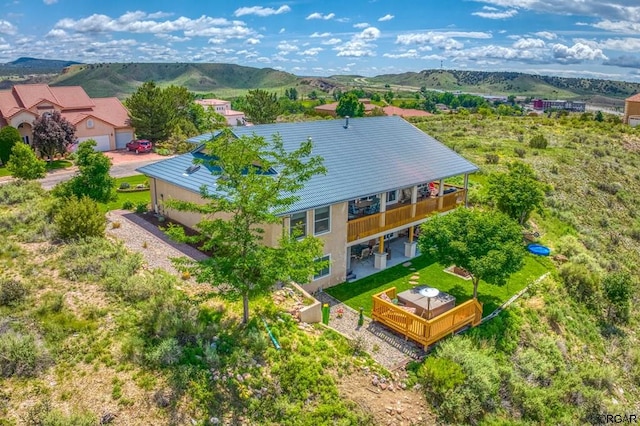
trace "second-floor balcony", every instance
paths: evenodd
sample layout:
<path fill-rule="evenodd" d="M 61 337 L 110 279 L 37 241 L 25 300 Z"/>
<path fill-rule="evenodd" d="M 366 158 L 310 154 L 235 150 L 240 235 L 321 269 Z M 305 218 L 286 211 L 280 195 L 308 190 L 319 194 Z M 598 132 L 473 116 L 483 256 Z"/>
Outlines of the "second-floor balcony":
<path fill-rule="evenodd" d="M 350 216 L 348 223 L 348 229 L 347 242 L 351 242 L 365 238 L 424 220 L 431 215 L 451 210 L 465 203 L 467 190 L 465 188 L 451 185 L 445 185 L 442 196 L 435 191 L 416 198 L 416 203 L 407 202 L 387 205 L 385 211 L 376 211 L 377 200 L 368 201 L 362 213 L 357 216 Z"/>

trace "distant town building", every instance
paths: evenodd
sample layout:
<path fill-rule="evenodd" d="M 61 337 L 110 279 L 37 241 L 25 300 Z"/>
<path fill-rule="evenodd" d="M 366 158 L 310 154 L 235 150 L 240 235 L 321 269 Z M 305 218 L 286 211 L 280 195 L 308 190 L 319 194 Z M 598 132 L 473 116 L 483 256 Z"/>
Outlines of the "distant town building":
<path fill-rule="evenodd" d="M 244 112 L 232 110 L 230 101 L 221 100 L 217 99 L 210 98 L 208 99 L 201 99 L 195 100 L 196 103 L 201 105 L 205 108 L 211 108 L 217 113 L 224 116 L 226 119 L 228 124 L 232 126 L 242 125 L 246 124 Z"/>
<path fill-rule="evenodd" d="M 548 110 L 550 109 L 563 110 L 575 112 L 584 112 L 586 109 L 586 103 L 578 101 L 554 100 L 538 99 L 534 99 L 532 102 L 534 110 Z"/>
<path fill-rule="evenodd" d="M 332 102 L 334 103 L 325 104 L 314 107 L 314 110 L 317 112 L 329 115 L 333 117 L 337 117 L 336 110 L 339 102 Z M 376 108 L 381 108 L 376 105 L 371 103 L 371 99 L 360 99 L 360 101 L 364 106 L 364 114 L 369 115 Z"/>
<path fill-rule="evenodd" d="M 90 98 L 81 86 L 50 87 L 46 84 L 31 84 L 29 85 L 16 85 L 10 90 L 0 91 L 0 128 L 9 125 L 17 128 L 24 142 L 29 144 L 33 142 L 33 125 L 36 119 L 43 114 L 57 112 L 64 118 L 76 127 L 76 135 L 78 142 L 90 139 L 95 140 L 97 145 L 95 149 L 99 151 L 106 151 L 125 148 L 127 143 L 134 138 L 134 130 L 130 125 L 127 108 L 115 97 L 105 98 Z"/>
<path fill-rule="evenodd" d="M 625 100 L 625 106 L 623 122 L 633 127 L 640 125 L 640 94 L 637 94 L 630 97 Z"/>

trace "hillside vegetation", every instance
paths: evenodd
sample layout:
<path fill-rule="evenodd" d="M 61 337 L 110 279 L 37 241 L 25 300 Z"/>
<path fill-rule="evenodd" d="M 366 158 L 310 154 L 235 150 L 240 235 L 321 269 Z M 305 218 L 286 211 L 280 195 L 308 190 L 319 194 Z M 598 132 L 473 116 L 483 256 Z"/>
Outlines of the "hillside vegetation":
<path fill-rule="evenodd" d="M 640 136 L 637 131 L 621 124 L 593 121 L 588 114 L 569 117 L 489 117 L 461 114 L 433 116 L 415 123 L 422 129 L 481 166 L 481 172 L 471 177 L 470 201 L 485 206 L 489 201 L 487 178 L 490 173 L 504 171 L 509 161 L 524 161 L 534 168 L 540 180 L 551 186 L 547 193 L 545 214 L 534 214 L 529 230 L 540 232 L 542 242 L 564 257 L 558 263 L 558 270 L 545 280 L 532 286 L 524 298 L 497 319 L 475 329 L 466 336 L 458 336 L 443 343 L 423 365 L 415 367 L 427 390 L 427 396 L 441 416 L 451 422 L 469 423 L 481 421 L 496 425 L 506 420 L 520 424 L 564 424 L 601 423 L 599 415 L 633 413 L 640 407 L 640 354 L 636 329 L 640 316 L 634 308 L 638 301 L 638 254 L 640 250 L 640 224 L 636 209 L 640 201 Z M 631 299 L 631 314 L 628 323 L 612 321 L 608 314 L 608 303 L 604 297 L 603 278 L 622 271 L 629 272 L 635 279 Z M 529 143 L 535 135 L 541 135 L 549 142 L 547 147 L 532 148 Z"/>

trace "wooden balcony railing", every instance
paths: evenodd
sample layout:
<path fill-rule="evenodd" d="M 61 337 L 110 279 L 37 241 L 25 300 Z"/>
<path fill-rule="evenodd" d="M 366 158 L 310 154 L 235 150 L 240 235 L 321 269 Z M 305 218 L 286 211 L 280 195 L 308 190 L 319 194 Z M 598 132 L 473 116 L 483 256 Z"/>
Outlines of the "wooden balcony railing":
<path fill-rule="evenodd" d="M 374 214 L 351 220 L 348 223 L 348 243 L 363 238 L 364 238 L 401 226 L 423 219 L 433 214 L 451 210 L 464 203 L 466 196 L 466 190 L 459 187 L 456 191 L 439 197 L 428 198 L 421 200 L 414 204 L 409 204 L 389 210 L 385 212 Z"/>
<path fill-rule="evenodd" d="M 388 327 L 421 344 L 425 349 L 432 344 L 443 338 L 468 325 L 475 326 L 479 324 L 482 318 L 482 304 L 475 299 L 467 301 L 429 320 L 420 317 L 406 311 L 400 307 L 378 297 L 385 292 L 390 299 L 394 299 L 396 295 L 396 288 L 394 287 L 372 296 L 373 302 L 372 319 Z"/>

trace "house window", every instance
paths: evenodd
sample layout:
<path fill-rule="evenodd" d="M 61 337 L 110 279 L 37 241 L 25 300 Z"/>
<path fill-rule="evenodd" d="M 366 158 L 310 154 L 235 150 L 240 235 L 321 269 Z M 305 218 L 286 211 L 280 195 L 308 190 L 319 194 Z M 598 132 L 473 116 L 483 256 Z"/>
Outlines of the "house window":
<path fill-rule="evenodd" d="M 89 129 L 93 128 L 94 126 L 94 121 L 92 119 L 88 119 L 86 123 L 86 127 Z"/>
<path fill-rule="evenodd" d="M 396 200 L 397 194 L 397 191 L 393 190 L 395 191 L 391 191 L 387 192 L 386 198 L 386 202 L 388 203 L 397 201 Z"/>
<path fill-rule="evenodd" d="M 307 215 L 305 211 L 300 213 L 296 213 L 291 215 L 290 224 L 290 231 L 291 235 L 293 235 L 297 238 L 302 238 L 306 236 L 307 220 Z"/>
<path fill-rule="evenodd" d="M 331 258 L 330 254 L 320 258 L 316 259 L 316 262 L 328 262 L 326 266 L 326 267 L 321 270 L 315 275 L 313 279 L 316 280 L 330 275 L 331 267 L 330 263 L 331 259 Z"/>
<path fill-rule="evenodd" d="M 314 209 L 314 231 L 315 235 L 317 235 L 330 232 L 330 206 L 325 207 Z"/>

